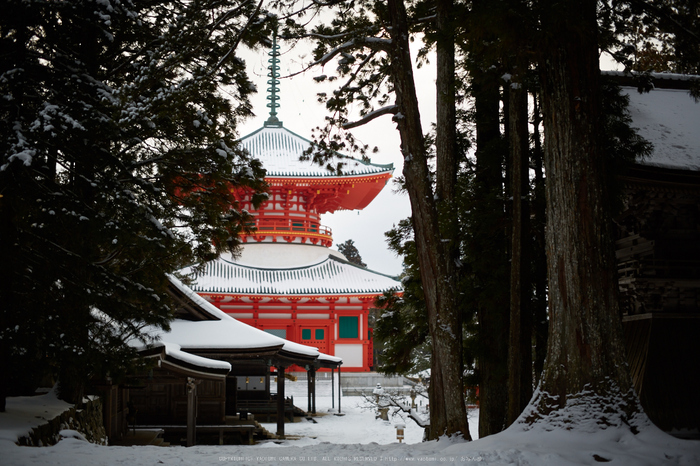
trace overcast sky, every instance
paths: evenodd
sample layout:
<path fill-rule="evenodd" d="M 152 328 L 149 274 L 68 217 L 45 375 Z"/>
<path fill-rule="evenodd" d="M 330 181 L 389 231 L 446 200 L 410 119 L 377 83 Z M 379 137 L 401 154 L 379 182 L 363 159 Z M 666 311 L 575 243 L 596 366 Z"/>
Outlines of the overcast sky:
<path fill-rule="evenodd" d="M 394 193 L 394 181 L 390 181 L 370 205 L 361 211 L 340 211 L 322 216 L 321 222 L 333 230 L 334 246 L 349 239 L 353 240 L 368 268 L 388 275 L 399 275 L 402 270 L 401 259 L 387 248 L 384 233 L 401 220 L 410 216 L 410 207 L 407 195 Z M 334 73 L 334 64 L 328 64 L 325 70 L 318 69 L 280 80 L 280 108 L 276 111 L 284 127 L 310 140 L 311 130 L 318 126 L 323 126 L 326 108 L 316 100 L 316 93 L 326 90 L 312 80 L 314 76 Z M 371 155 L 371 162 L 381 164 L 393 163 L 395 176 L 400 175 L 403 165 L 399 147 L 399 134 L 391 120 L 391 115 L 385 115 L 365 126 L 351 131 L 360 141 L 372 147 L 377 146 L 380 152 Z M 244 55 L 251 76 L 258 88 L 258 93 L 251 98 L 256 115 L 240 127 L 240 136 L 244 136 L 260 128 L 269 115 L 267 104 L 267 69 L 269 57 L 266 51 L 258 53 Z M 434 71 L 432 64 L 415 71 L 425 132 L 435 117 Z M 280 44 L 280 75 L 284 77 L 302 69 L 302 64 L 311 60 L 299 46 L 291 50 L 284 44 Z"/>

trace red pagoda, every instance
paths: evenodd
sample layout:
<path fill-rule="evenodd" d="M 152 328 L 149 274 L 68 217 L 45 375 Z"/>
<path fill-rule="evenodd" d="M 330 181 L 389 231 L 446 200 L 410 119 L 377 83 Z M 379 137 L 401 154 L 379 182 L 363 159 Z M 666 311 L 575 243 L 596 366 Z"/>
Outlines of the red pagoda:
<path fill-rule="evenodd" d="M 316 347 L 323 353 L 343 358 L 343 371 L 370 371 L 373 364 L 372 331 L 368 323 L 369 310 L 377 296 L 388 290 L 401 290 L 398 279 L 349 263 L 342 254 L 329 248 L 333 243 L 331 230 L 321 224 L 321 214 L 344 210 L 363 209 L 377 196 L 392 175 L 393 165 L 378 165 L 339 155 L 344 167 L 342 176 L 299 157 L 313 144 L 285 128 L 277 118 L 277 51 L 275 45 L 271 53 L 269 101 L 270 115 L 263 127 L 239 140 L 243 147 L 263 164 L 269 189 L 268 201 L 255 211 L 247 198 L 241 199 L 241 207 L 249 211 L 256 220 L 254 233 L 243 238 L 244 246 L 240 256 L 223 255 L 206 265 L 204 272 L 198 275 L 192 289 L 214 305 L 238 320 L 290 341 Z"/>

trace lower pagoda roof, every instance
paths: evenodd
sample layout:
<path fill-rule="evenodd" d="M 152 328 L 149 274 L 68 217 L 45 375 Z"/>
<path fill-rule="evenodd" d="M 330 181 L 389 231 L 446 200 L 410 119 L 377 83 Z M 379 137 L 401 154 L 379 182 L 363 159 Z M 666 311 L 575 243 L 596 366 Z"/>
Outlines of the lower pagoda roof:
<path fill-rule="evenodd" d="M 290 295 L 297 296 L 320 295 L 355 295 L 380 294 L 387 290 L 401 291 L 401 284 L 398 279 L 356 265 L 330 254 L 323 260 L 312 265 L 286 268 L 262 268 L 243 265 L 222 257 L 207 263 L 203 272 L 197 275 L 191 289 L 199 293 L 218 293 L 242 295 Z"/>

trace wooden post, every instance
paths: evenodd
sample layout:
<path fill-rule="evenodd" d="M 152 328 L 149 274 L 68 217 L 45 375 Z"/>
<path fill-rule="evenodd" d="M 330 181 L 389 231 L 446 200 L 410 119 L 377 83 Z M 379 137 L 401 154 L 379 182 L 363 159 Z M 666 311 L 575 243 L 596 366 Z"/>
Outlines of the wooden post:
<path fill-rule="evenodd" d="M 341 399 L 342 393 L 341 374 L 341 368 L 342 367 L 338 366 L 338 378 L 339 382 L 338 397 L 338 413 L 341 413 Z"/>
<path fill-rule="evenodd" d="M 315 368 L 310 369 L 311 383 L 311 414 L 316 414 L 316 373 Z"/>
<path fill-rule="evenodd" d="M 225 380 L 225 416 L 231 416 L 236 415 L 237 411 L 237 377 L 228 376 Z"/>
<path fill-rule="evenodd" d="M 285 429 L 284 425 L 285 421 L 285 383 L 284 379 L 285 367 L 278 365 L 277 369 L 277 436 L 282 439 L 285 439 Z"/>
<path fill-rule="evenodd" d="M 312 395 L 312 369 L 308 368 L 308 365 L 307 367 L 307 414 L 311 413 L 312 409 L 312 401 L 311 403 Z"/>
<path fill-rule="evenodd" d="M 334 377 L 334 370 L 335 369 L 331 368 L 331 378 L 332 394 L 332 398 L 331 396 L 332 402 L 332 409 L 334 409 L 335 402 Z"/>
<path fill-rule="evenodd" d="M 186 382 L 187 394 L 187 441 L 186 446 L 189 447 L 195 445 L 196 441 L 196 414 L 197 406 L 196 387 L 198 382 L 194 378 L 188 377 Z"/>

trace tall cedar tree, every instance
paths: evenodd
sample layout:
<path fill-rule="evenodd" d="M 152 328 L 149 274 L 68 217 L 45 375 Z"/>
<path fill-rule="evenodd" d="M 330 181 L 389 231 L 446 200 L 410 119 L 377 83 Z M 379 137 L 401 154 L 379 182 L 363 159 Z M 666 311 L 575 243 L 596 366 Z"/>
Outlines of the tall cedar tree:
<path fill-rule="evenodd" d="M 0 255 L 3 259 L 0 281 L 2 402 L 8 394 L 31 391 L 36 385 L 60 377 L 62 397 L 79 401 L 87 378 L 119 377 L 134 359 L 134 351 L 124 342 L 140 337 L 144 325 L 167 327 L 172 309 L 167 291 L 168 274 L 188 265 L 208 260 L 220 250 L 238 245 L 237 235 L 249 218 L 237 209 L 232 187 L 261 191 L 262 168 L 235 147 L 236 121 L 251 114 L 247 96 L 253 87 L 246 74 L 243 61 L 234 56 L 239 43 L 256 43 L 265 16 L 253 2 L 230 7 L 215 1 L 182 2 L 158 1 L 149 2 L 72 0 L 56 2 L 8 0 L 0 22 L 0 48 L 2 52 L 0 119 Z M 218 92 L 224 84 L 235 106 Z"/>
<path fill-rule="evenodd" d="M 501 101 L 502 51 L 497 48 L 501 5 L 482 0 L 472 2 L 472 7 L 465 19 L 469 23 L 461 42 L 467 57 L 465 65 L 470 79 L 470 93 L 474 103 L 474 121 L 476 136 L 476 166 L 473 193 L 474 203 L 470 217 L 469 238 L 466 243 L 468 261 L 473 278 L 473 304 L 477 309 L 478 333 L 478 360 L 477 369 L 480 397 L 479 437 L 483 437 L 500 431 L 505 427 L 508 402 L 508 387 L 509 281 L 508 246 L 509 234 L 504 200 L 505 184 L 504 172 L 507 150 L 506 142 L 501 132 L 500 107 Z"/>
<path fill-rule="evenodd" d="M 641 408 L 633 390 L 625 359 L 618 308 L 616 271 L 611 239 L 610 205 L 606 161 L 599 138 L 602 119 L 599 78 L 596 1 L 552 1 L 538 2 L 542 31 L 541 41 L 538 48 L 545 132 L 545 161 L 547 176 L 547 249 L 549 282 L 550 324 L 547 358 L 538 390 L 519 422 L 530 424 L 545 421 L 550 425 L 576 429 L 593 424 L 602 427 L 627 425 L 633 430 L 643 421 Z"/>
<path fill-rule="evenodd" d="M 506 191 L 512 201 L 505 206 L 510 220 L 510 306 L 508 360 L 508 408 L 506 425 L 511 424 L 520 414 L 532 396 L 533 378 L 532 362 L 533 308 L 533 296 L 531 264 L 534 250 L 530 225 L 530 213 L 529 172 L 530 148 L 528 112 L 528 89 L 532 88 L 529 55 L 531 48 L 530 40 L 534 35 L 534 29 L 526 2 L 519 0 L 506 0 L 501 14 L 502 20 L 497 22 L 498 32 L 498 57 L 505 69 L 503 88 L 505 136 L 508 148 L 506 178 Z"/>
<path fill-rule="evenodd" d="M 428 438 L 459 433 L 469 436 L 463 392 L 461 316 L 459 306 L 454 242 L 441 240 L 450 228 L 441 223 L 439 211 L 449 212 L 455 175 L 450 173 L 459 167 L 452 162 L 454 141 L 448 141 L 437 157 L 438 172 L 442 171 L 440 189 L 434 193 L 426 146 L 420 119 L 409 46 L 410 29 L 404 1 L 393 0 L 388 2 L 366 1 L 340 5 L 336 11 L 337 15 L 330 25 L 318 27 L 313 34 L 319 44 L 316 52 L 317 64 L 325 65 L 339 55 L 337 72 L 347 80 L 325 103 L 336 114 L 329 120 L 347 129 L 385 114 L 393 114 L 401 137 L 401 149 L 404 159 L 403 174 L 413 213 L 412 218 L 432 346 L 432 366 L 430 391 L 431 421 Z M 316 138 L 331 151 L 345 148 L 339 135 L 330 136 L 331 125 Z M 362 107 L 362 118 L 357 122 L 347 122 L 347 107 L 349 102 L 359 102 Z M 454 92 L 453 83 L 446 77 L 438 81 L 438 96 Z M 454 98 L 438 98 L 439 105 L 454 105 Z M 449 63 L 450 47 L 444 48 L 444 41 L 442 51 L 445 65 Z M 448 29 L 444 35 L 449 43 L 451 34 L 444 18 L 440 23 Z M 453 118 L 448 110 L 443 117 L 453 125 Z M 443 5 L 443 16 L 450 7 Z M 441 167 L 442 157 L 448 157 Z M 375 110 L 376 103 L 384 106 Z M 395 103 L 388 104 L 393 95 Z M 324 74 L 318 80 L 327 79 Z"/>
<path fill-rule="evenodd" d="M 365 267 L 367 266 L 362 260 L 361 256 L 352 239 L 348 239 L 343 243 L 337 245 L 338 251 L 346 257 L 348 261 L 361 267 Z"/>

